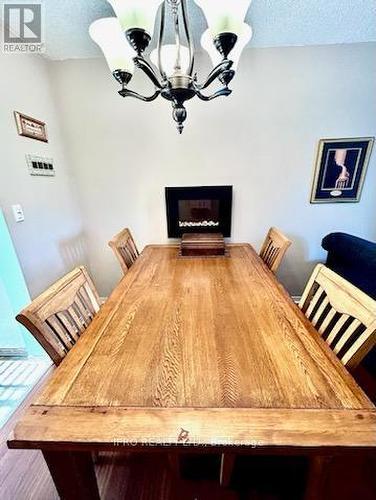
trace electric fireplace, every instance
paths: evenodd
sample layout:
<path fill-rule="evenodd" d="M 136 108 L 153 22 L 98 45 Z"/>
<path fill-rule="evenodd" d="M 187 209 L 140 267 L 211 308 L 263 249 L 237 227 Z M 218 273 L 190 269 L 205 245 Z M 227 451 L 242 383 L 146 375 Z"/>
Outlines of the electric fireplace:
<path fill-rule="evenodd" d="M 197 187 L 165 187 L 168 237 L 173 238 L 179 238 L 186 233 L 222 233 L 224 237 L 229 237 L 231 233 L 232 193 L 232 186 L 201 186 Z"/>

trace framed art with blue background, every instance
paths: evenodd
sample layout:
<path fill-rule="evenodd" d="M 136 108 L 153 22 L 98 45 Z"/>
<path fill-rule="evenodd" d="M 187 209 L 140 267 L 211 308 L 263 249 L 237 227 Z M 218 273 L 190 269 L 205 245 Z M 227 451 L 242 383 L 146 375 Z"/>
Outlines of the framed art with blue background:
<path fill-rule="evenodd" d="M 324 139 L 320 140 L 318 150 L 311 196 L 311 203 L 357 202 L 360 200 L 361 193 L 374 141 L 374 137 L 366 138 L 332 139 Z"/>

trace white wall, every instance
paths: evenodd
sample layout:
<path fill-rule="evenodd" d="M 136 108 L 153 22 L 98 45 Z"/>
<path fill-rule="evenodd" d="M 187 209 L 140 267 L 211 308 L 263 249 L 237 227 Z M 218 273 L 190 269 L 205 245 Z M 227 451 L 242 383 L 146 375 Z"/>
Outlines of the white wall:
<path fill-rule="evenodd" d="M 280 278 L 293 294 L 300 293 L 315 261 L 325 258 L 320 246 L 322 237 L 332 231 L 346 231 L 371 239 L 376 239 L 375 209 L 376 151 L 372 157 L 361 202 L 357 204 L 310 205 L 309 198 L 317 144 L 320 138 L 367 136 L 376 135 L 376 43 L 338 46 L 260 49 L 248 50 L 240 65 L 232 97 L 208 103 L 193 100 L 187 104 L 189 114 L 184 135 L 178 136 L 171 119 L 169 103 L 161 100 L 148 104 L 130 99 L 124 100 L 117 95 L 117 86 L 102 59 L 69 61 L 50 64 L 50 72 L 79 188 L 89 242 L 91 264 L 102 293 L 109 293 L 120 275 L 119 268 L 107 245 L 108 238 L 125 226 L 130 226 L 140 246 L 153 242 L 167 241 L 164 196 L 164 186 L 233 184 L 235 196 L 233 211 L 233 241 L 251 241 L 258 248 L 269 226 L 276 225 L 289 235 L 294 243 L 280 272 Z"/>
<path fill-rule="evenodd" d="M 47 70 L 48 62 L 41 57 L 22 55 L 5 55 L 0 52 L 0 66 L 1 70 L 0 89 L 1 98 L 0 129 L 1 157 L 0 204 L 4 211 L 8 225 L 26 280 L 31 295 L 34 296 L 42 291 L 58 278 L 70 270 L 78 263 L 85 261 L 83 226 L 74 186 L 59 128 L 59 116 L 52 97 Z M 49 140 L 48 144 L 18 135 L 13 114 L 14 109 L 47 122 Z M 28 152 L 55 158 L 56 177 L 33 177 L 29 175 L 25 157 Z M 20 203 L 24 210 L 25 222 L 15 223 L 11 210 L 11 204 Z"/>

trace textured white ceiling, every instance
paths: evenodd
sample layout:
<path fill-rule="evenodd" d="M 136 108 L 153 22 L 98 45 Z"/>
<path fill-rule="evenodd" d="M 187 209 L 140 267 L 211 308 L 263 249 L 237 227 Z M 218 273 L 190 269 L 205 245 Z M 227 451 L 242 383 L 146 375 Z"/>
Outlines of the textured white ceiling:
<path fill-rule="evenodd" d="M 269 47 L 299 45 L 317 45 L 376 41 L 376 0 L 253 0 L 246 20 L 252 25 L 254 34 L 250 47 Z M 104 0 L 42 0 L 45 6 L 46 18 L 46 37 L 47 57 L 58 60 L 72 58 L 85 58 L 99 56 L 99 51 L 88 35 L 88 28 L 91 22 L 98 18 L 113 15 L 110 5 Z M 195 42 L 199 43 L 200 36 L 206 25 L 200 10 L 192 0 L 188 0 L 192 27 L 195 35 Z"/>

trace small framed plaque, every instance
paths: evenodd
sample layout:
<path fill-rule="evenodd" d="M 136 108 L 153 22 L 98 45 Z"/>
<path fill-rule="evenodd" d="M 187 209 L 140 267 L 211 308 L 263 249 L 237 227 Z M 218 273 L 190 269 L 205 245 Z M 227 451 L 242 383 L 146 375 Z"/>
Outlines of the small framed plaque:
<path fill-rule="evenodd" d="M 41 121 L 23 114 L 19 112 L 15 111 L 14 114 L 17 126 L 18 133 L 19 135 L 31 138 L 45 142 L 48 142 L 46 124 Z"/>
<path fill-rule="evenodd" d="M 327 203 L 350 202 L 359 202 L 374 141 L 373 137 L 359 138 L 330 139 L 320 140 L 317 155 L 313 186 L 312 185 L 311 203 Z"/>

